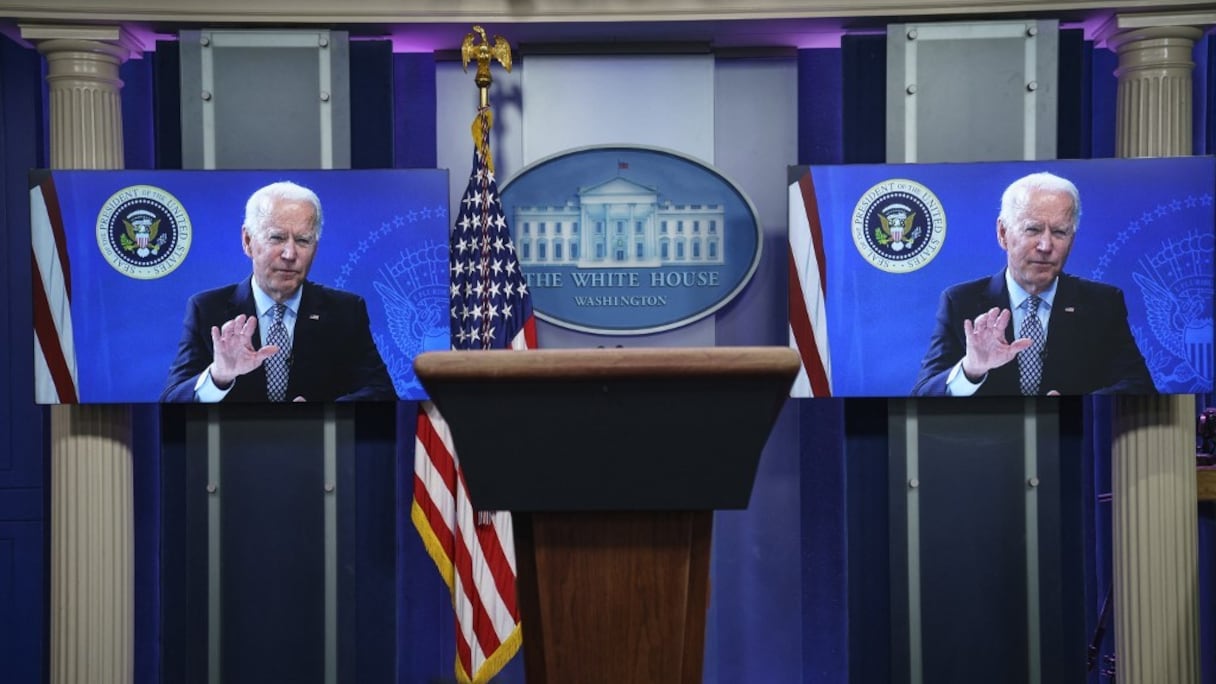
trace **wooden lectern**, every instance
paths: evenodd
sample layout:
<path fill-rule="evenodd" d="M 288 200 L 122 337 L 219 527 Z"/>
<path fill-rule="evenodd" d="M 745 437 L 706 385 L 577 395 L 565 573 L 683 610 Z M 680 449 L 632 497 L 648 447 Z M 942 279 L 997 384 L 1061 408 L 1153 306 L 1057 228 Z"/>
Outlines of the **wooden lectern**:
<path fill-rule="evenodd" d="M 723 347 L 688 349 L 613 349 L 428 352 L 415 359 L 415 371 L 451 428 L 473 506 L 480 510 L 513 511 L 518 591 L 528 684 L 624 683 L 701 684 L 708 593 L 712 510 L 747 507 L 760 455 L 800 365 L 792 349 L 772 347 Z"/>

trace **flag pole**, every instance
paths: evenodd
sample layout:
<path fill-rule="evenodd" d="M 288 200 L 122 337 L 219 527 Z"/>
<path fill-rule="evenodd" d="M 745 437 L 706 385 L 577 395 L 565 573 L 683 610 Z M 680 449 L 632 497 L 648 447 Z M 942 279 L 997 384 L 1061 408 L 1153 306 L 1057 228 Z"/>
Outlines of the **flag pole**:
<path fill-rule="evenodd" d="M 450 592 L 455 619 L 456 653 L 455 671 L 457 684 L 488 684 L 518 652 L 522 642 L 515 573 L 516 564 L 512 515 L 507 511 L 477 511 L 470 500 L 449 426 L 433 403 L 420 401 L 415 436 L 414 498 L 410 516 Z M 452 349 L 536 348 L 536 330 L 530 296 L 517 260 L 500 200 L 490 153 L 492 114 L 488 101 L 491 61 L 496 60 L 510 71 L 511 49 L 503 38 L 496 36 L 492 45 L 481 26 L 472 27 L 481 42 L 475 45 L 473 32 L 464 37 L 461 50 L 466 72 L 470 61 L 477 61 L 476 83 L 480 90 L 480 104 L 471 127 L 474 146 L 471 174 L 450 233 L 451 298 L 450 339 Z"/>

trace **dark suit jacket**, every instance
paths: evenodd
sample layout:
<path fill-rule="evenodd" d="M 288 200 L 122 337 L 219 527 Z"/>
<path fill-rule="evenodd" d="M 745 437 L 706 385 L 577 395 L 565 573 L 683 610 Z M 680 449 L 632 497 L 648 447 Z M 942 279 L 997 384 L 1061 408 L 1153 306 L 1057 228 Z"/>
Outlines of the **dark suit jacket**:
<path fill-rule="evenodd" d="M 1042 395 L 1053 389 L 1065 395 L 1100 393 L 1146 394 L 1157 392 L 1142 356 L 1128 327 L 1126 306 L 1122 291 L 1115 287 L 1061 273 L 1051 311 L 1044 353 L 1043 378 L 1040 388 Z M 1002 271 L 993 276 L 953 286 L 942 293 L 937 314 L 936 326 L 912 393 L 919 396 L 946 395 L 946 380 L 950 370 L 965 355 L 964 320 L 974 318 L 993 307 L 1009 309 L 1009 292 Z M 1021 395 L 1017 359 L 991 370 L 976 395 L 999 396 Z M 1015 338 L 1012 321 L 1006 330 L 1006 339 L 1012 342 Z"/>
<path fill-rule="evenodd" d="M 371 337 L 366 304 L 361 297 L 306 281 L 294 329 L 287 401 L 299 395 L 310 401 L 394 400 L 397 396 L 387 369 Z M 161 398 L 161 402 L 193 402 L 195 381 L 214 359 L 210 329 L 243 314 L 257 316 L 250 279 L 238 283 L 196 294 L 189 300 L 182 339 Z M 268 400 L 266 375 L 264 366 L 238 378 L 224 402 L 264 402 Z M 260 324 L 253 338 L 254 348 L 260 348 L 262 330 Z"/>

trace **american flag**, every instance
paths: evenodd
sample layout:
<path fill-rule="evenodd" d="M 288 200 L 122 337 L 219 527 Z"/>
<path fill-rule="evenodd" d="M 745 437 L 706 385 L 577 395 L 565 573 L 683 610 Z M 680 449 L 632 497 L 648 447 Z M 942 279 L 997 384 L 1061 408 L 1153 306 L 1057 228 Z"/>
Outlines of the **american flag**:
<path fill-rule="evenodd" d="M 451 592 L 456 619 L 456 677 L 461 684 L 487 682 L 514 656 L 522 642 L 515 588 L 516 570 L 512 524 L 510 512 L 474 512 L 447 424 L 432 403 L 423 401 L 419 409 L 415 454 L 414 502 L 410 516 Z M 536 327 L 529 293 L 521 271 L 499 196 L 489 144 L 492 115 L 489 107 L 482 107 L 473 124 L 474 153 L 472 171 L 450 239 L 450 324 L 453 350 L 536 348 Z"/>
<path fill-rule="evenodd" d="M 789 314 L 790 346 L 799 353 L 802 366 L 791 390 L 792 397 L 831 397 L 831 371 L 825 300 L 827 283 L 823 235 L 811 172 L 807 170 L 788 190 L 789 288 Z"/>
<path fill-rule="evenodd" d="M 71 308 L 71 277 L 65 233 L 59 204 L 52 175 L 48 172 L 39 172 L 31 177 L 32 186 L 30 191 L 33 289 L 35 400 L 39 404 L 74 403 L 78 401 L 77 367 L 73 339 Z"/>

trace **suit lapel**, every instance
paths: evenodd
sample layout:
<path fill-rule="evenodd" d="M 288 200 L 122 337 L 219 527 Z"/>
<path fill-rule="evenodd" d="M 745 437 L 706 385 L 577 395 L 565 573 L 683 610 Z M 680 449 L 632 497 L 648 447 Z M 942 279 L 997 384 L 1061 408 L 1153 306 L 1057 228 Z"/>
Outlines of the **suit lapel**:
<path fill-rule="evenodd" d="M 231 320 L 241 314 L 257 317 L 256 305 L 251 286 L 251 279 L 247 278 L 237 284 L 228 303 L 229 307 L 225 321 Z M 254 331 L 253 346 L 258 349 L 261 345 L 261 328 L 259 320 L 259 327 Z"/>
<path fill-rule="evenodd" d="M 990 278 L 985 291 L 986 300 L 983 311 L 987 311 L 994 307 L 1007 310 L 1010 306 L 1010 299 L 1005 279 L 1005 273 L 1003 269 Z M 1012 323 L 1006 327 L 1006 341 L 1011 342 L 1016 338 Z"/>
<path fill-rule="evenodd" d="M 1046 355 L 1043 371 L 1043 382 L 1045 387 L 1050 383 L 1053 388 L 1060 383 L 1060 373 L 1066 373 L 1067 369 L 1054 363 L 1058 359 L 1079 358 L 1076 350 L 1070 349 L 1074 342 L 1080 338 L 1077 334 L 1078 317 L 1083 305 L 1077 284 L 1071 277 L 1061 274 L 1058 281 L 1056 296 L 1053 301 L 1047 332 L 1047 337 L 1045 349 Z"/>
<path fill-rule="evenodd" d="M 986 394 L 1019 394 L 1018 377 L 1018 368 L 1016 359 L 1009 363 L 990 371 L 988 382 L 984 385 Z M 990 278 L 984 292 L 983 312 L 995 307 L 999 310 L 1010 309 L 1010 298 L 1005 278 L 1005 271 L 1001 270 Z M 1007 342 L 1012 342 L 1016 336 L 1012 321 L 1006 327 L 1005 336 Z"/>
<path fill-rule="evenodd" d="M 265 366 L 263 365 L 251 371 L 238 382 L 232 396 L 236 401 L 267 401 L 267 383 Z M 225 321 L 231 320 L 241 314 L 257 318 L 256 302 L 252 289 L 252 277 L 239 281 L 233 290 L 229 303 Z M 262 337 L 261 320 L 254 332 L 250 343 L 256 349 L 262 347 Z"/>
<path fill-rule="evenodd" d="M 316 357 L 316 351 L 325 347 L 320 341 L 324 336 L 328 322 L 327 304 L 320 290 L 307 280 L 303 286 L 303 290 L 293 336 L 292 357 L 292 370 L 289 383 L 295 393 L 300 394 L 306 384 L 308 370 L 319 368 L 328 361 Z"/>

